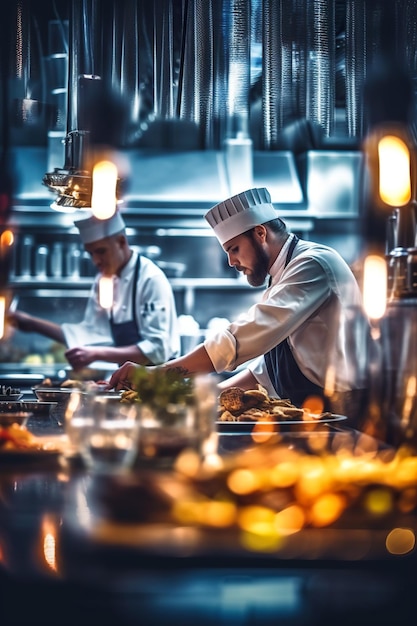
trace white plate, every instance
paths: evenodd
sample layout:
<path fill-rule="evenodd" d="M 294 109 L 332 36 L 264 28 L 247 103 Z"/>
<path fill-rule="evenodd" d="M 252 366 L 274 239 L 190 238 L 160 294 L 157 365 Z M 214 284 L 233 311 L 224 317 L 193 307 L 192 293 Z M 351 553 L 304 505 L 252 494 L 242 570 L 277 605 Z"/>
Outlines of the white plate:
<path fill-rule="evenodd" d="M 253 428 L 258 425 L 265 425 L 278 432 L 281 432 L 295 430 L 299 430 L 304 427 L 308 427 L 344 421 L 348 416 L 334 414 L 326 415 L 327 416 L 302 420 L 292 420 L 290 419 L 278 421 L 258 420 L 260 421 L 217 421 L 216 423 L 218 432 L 252 432 Z"/>

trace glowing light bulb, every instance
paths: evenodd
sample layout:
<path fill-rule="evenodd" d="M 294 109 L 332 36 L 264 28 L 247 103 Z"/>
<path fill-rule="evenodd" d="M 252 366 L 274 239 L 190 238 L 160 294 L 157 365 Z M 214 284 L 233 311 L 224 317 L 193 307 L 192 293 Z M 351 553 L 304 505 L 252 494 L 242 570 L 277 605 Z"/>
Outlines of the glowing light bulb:
<path fill-rule="evenodd" d="M 387 271 L 385 259 L 377 255 L 369 255 L 365 260 L 364 264 L 363 295 L 364 307 L 366 312 L 370 319 L 378 320 L 384 315 L 386 307 L 387 293 Z"/>
<path fill-rule="evenodd" d="M 3 338 L 4 334 L 5 326 L 5 311 L 6 305 L 5 298 L 4 296 L 0 296 L 0 339 Z"/>
<path fill-rule="evenodd" d="M 379 175 L 379 191 L 381 199 L 387 204 L 393 207 L 399 207 L 407 205 L 411 199 L 410 164 L 410 153 L 409 149 L 404 141 L 398 137 L 393 135 L 386 135 L 378 143 Z"/>
<path fill-rule="evenodd" d="M 110 309 L 113 304 L 113 281 L 112 277 L 104 277 L 104 276 L 99 279 L 99 303 L 102 308 L 106 309 Z"/>
<path fill-rule="evenodd" d="M 100 161 L 94 166 L 92 176 L 92 191 L 91 206 L 93 214 L 99 219 L 109 219 L 116 212 L 116 189 L 118 173 L 116 165 L 110 161 Z"/>

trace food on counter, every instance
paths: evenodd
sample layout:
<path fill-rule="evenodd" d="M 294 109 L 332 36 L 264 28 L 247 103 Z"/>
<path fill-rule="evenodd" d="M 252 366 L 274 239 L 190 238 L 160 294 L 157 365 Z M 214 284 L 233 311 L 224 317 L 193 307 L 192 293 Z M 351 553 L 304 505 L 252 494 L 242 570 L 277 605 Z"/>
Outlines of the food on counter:
<path fill-rule="evenodd" d="M 45 378 L 37 387 L 44 388 L 80 388 L 84 385 L 82 382 L 75 380 L 68 379 L 64 381 L 57 383 L 53 381 L 49 378 Z"/>
<path fill-rule="evenodd" d="M 140 398 L 138 392 L 130 389 L 128 390 L 123 390 L 120 397 L 120 401 L 123 403 L 128 403 L 126 404 L 140 402 Z"/>
<path fill-rule="evenodd" d="M 181 373 L 171 370 L 151 369 L 144 366 L 136 368 L 134 379 L 131 384 L 131 388 L 123 391 L 121 395 L 122 402 L 139 402 L 157 410 L 164 409 L 169 405 L 188 404 L 194 404 L 194 383 L 192 378 L 185 378 Z"/>
<path fill-rule="evenodd" d="M 23 358 L 23 363 L 30 365 L 36 365 L 34 366 L 43 365 L 50 365 L 54 364 L 54 359 L 52 355 L 48 354 L 43 355 L 34 353 L 35 354 L 29 354 Z"/>
<path fill-rule="evenodd" d="M 260 387 L 258 389 L 246 391 L 238 387 L 231 387 L 221 392 L 219 398 L 220 406 L 225 410 L 232 412 L 240 413 L 246 410 L 264 403 L 268 401 L 268 396 L 267 391 Z"/>
<path fill-rule="evenodd" d="M 75 379 L 67 379 L 63 381 L 55 382 L 49 378 L 45 378 L 40 384 L 36 386 L 37 388 L 64 389 L 85 389 L 87 386 L 91 389 L 97 387 L 99 390 L 103 385 L 107 385 L 107 381 L 83 381 Z"/>
<path fill-rule="evenodd" d="M 0 451 L 6 450 L 27 449 L 42 449 L 35 436 L 24 427 L 16 423 L 15 423 L 7 427 L 0 428 Z"/>
<path fill-rule="evenodd" d="M 330 415 L 330 413 L 313 414 L 308 410 L 294 406 L 288 399 L 272 398 L 262 386 L 258 384 L 256 389 L 250 390 L 244 390 L 238 387 L 233 387 L 226 389 L 220 393 L 219 397 L 218 416 L 218 421 L 285 421 L 309 419 L 313 418 L 317 419 L 321 419 Z"/>

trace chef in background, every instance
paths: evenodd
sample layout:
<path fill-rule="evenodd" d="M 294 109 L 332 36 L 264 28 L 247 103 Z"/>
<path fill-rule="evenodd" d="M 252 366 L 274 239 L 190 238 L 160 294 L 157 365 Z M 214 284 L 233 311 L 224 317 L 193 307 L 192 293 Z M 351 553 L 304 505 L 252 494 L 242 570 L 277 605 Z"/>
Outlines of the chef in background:
<path fill-rule="evenodd" d="M 341 393 L 366 387 L 366 381 L 360 380 L 359 369 L 355 365 L 363 352 L 363 337 L 353 336 L 347 340 L 344 324 L 351 311 L 363 317 L 364 327 L 369 327 L 363 310 L 360 290 L 352 271 L 336 250 L 321 244 L 303 240 L 289 232 L 272 204 L 269 192 L 264 188 L 255 188 L 234 196 L 212 207 L 205 217 L 220 242 L 231 266 L 245 275 L 249 284 L 258 287 L 269 281 L 261 300 L 224 329 L 211 336 L 193 350 L 162 367 L 183 372 L 184 376 L 214 372 L 238 372 L 220 383 L 220 389 L 236 386 L 246 390 L 255 388 L 259 382 L 274 397 L 289 398 L 296 406 L 303 406 L 312 397 L 319 397 L 327 411 L 325 388 L 329 354 L 337 355 L 336 367 Z M 127 362 L 114 373 L 109 382 L 109 388 L 119 389 L 129 384 L 134 375 L 135 365 Z"/>
<path fill-rule="evenodd" d="M 140 255 L 129 246 L 124 221 L 120 213 L 116 212 L 110 219 L 101 220 L 90 214 L 74 222 L 79 231 L 82 242 L 99 273 L 94 280 L 86 307 L 83 320 L 79 323 L 64 323 L 60 325 L 19 311 L 9 314 L 8 322 L 22 331 L 39 333 L 67 346 L 65 356 L 74 370 L 79 370 L 98 360 L 119 365 L 128 360 L 138 364 L 149 365 L 163 363 L 179 355 L 180 345 L 174 296 L 169 281 L 161 269 L 151 260 Z M 99 282 L 101 277 L 113 277 L 113 305 L 108 311 L 99 305 Z"/>

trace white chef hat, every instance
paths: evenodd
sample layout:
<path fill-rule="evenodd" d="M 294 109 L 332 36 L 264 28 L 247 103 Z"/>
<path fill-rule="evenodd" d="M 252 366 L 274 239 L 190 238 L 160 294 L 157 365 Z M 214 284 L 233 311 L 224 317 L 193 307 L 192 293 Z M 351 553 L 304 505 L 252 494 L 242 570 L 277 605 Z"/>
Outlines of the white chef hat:
<path fill-rule="evenodd" d="M 278 215 L 271 202 L 270 194 L 266 188 L 253 188 L 232 197 L 214 206 L 206 213 L 205 218 L 213 230 L 221 245 L 235 237 L 242 234 L 257 225 L 265 223 L 278 217 Z"/>
<path fill-rule="evenodd" d="M 116 211 L 116 212 L 111 218 L 102 220 L 97 218 L 90 212 L 84 213 L 84 217 L 78 220 L 74 221 L 74 225 L 78 228 L 80 235 L 83 244 L 87 244 L 92 243 L 113 235 L 122 231 L 125 229 L 125 223 L 120 213 Z"/>

